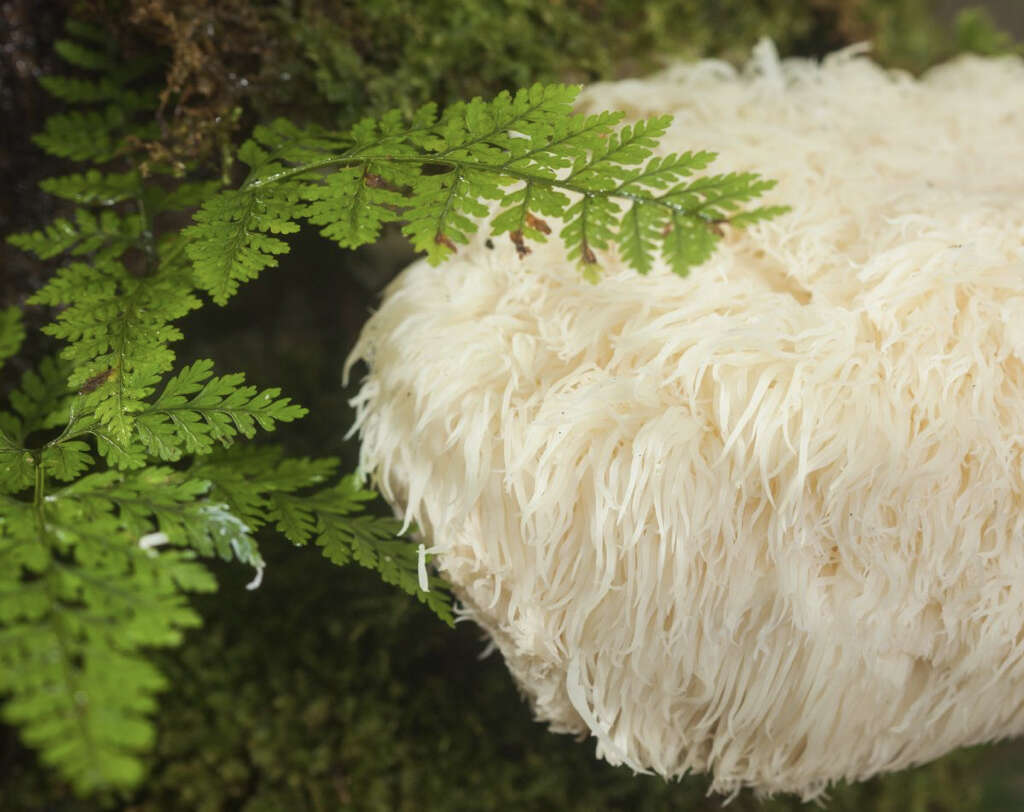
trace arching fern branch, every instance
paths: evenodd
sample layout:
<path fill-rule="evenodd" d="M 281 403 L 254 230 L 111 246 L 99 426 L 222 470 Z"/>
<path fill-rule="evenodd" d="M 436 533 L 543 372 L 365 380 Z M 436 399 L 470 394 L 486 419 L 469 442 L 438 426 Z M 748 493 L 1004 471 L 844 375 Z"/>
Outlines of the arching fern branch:
<path fill-rule="evenodd" d="M 242 188 L 224 192 L 204 204 L 188 234 L 198 282 L 222 303 L 244 282 L 277 262 L 276 255 L 287 251 L 287 243 L 278 236 L 296 231 L 301 218 L 321 227 L 322 233 L 347 249 L 374 242 L 385 222 L 404 221 L 403 231 L 434 263 L 449 255 L 478 229 L 478 220 L 496 212 L 490 227 L 494 235 L 507 233 L 521 256 L 530 252 L 525 240 L 543 241 L 552 231 L 545 217 L 563 220 L 560 234 L 571 258 L 578 259 L 588 277 L 597 278 L 598 253 L 617 243 L 627 263 L 643 274 L 660 258 L 681 276 L 709 257 L 725 223 L 739 227 L 783 213 L 785 206 L 740 209 L 775 185 L 753 173 L 731 173 L 691 178 L 714 160 L 711 152 L 653 155 L 672 118 L 662 116 L 619 127 L 624 114 L 607 112 L 586 116 L 571 113 L 579 87 L 539 84 L 511 95 L 504 92 L 488 103 L 478 99 L 450 107 L 439 117 L 433 104 L 421 108 L 408 123 L 395 112 L 377 120 L 366 119 L 346 133 L 334 134 L 315 129 L 302 130 L 283 120 L 256 130 L 239 155 L 252 169 Z"/>

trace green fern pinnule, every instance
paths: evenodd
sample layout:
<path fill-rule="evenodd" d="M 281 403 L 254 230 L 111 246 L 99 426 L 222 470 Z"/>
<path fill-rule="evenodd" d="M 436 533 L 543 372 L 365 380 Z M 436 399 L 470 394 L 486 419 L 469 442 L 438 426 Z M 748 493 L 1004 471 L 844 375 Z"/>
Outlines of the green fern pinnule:
<path fill-rule="evenodd" d="M 219 304 L 223 304 L 237 291 L 239 284 L 256 278 L 264 269 L 277 266 L 277 255 L 288 252 L 288 244 L 274 235 L 291 234 L 299 230 L 294 211 L 298 194 L 289 194 L 288 187 L 279 187 L 277 196 L 242 190 L 225 191 L 207 201 L 195 216 L 195 224 L 183 232 L 189 243 L 187 250 L 194 267 L 196 282 Z"/>
<path fill-rule="evenodd" d="M 15 355 L 20 348 L 25 337 L 25 331 L 21 316 L 20 308 L 16 306 L 11 306 L 0 310 L 0 367 L 2 367 L 5 361 Z"/>
<path fill-rule="evenodd" d="M 174 354 L 168 345 L 182 336 L 173 323 L 201 304 L 192 291 L 192 280 L 187 265 L 168 258 L 149 275 L 136 275 L 116 260 L 100 261 L 97 257 L 91 264 L 76 262 L 61 269 L 51 281 L 31 298 L 32 303 L 63 307 L 56 320 L 44 329 L 47 333 L 68 343 L 62 354 L 73 366 L 70 385 L 89 395 L 91 409 L 100 422 L 109 428 L 119 443 L 127 442 L 131 434 L 134 414 L 140 411 L 162 375 L 173 366 Z"/>
<path fill-rule="evenodd" d="M 93 168 L 81 173 L 44 179 L 39 185 L 47 193 L 73 201 L 78 204 L 108 206 L 133 198 L 140 193 L 141 179 L 137 171 L 117 172 L 106 172 Z"/>
<path fill-rule="evenodd" d="M 212 360 L 201 360 L 184 368 L 167 382 L 159 396 L 140 411 L 136 417 L 136 427 L 141 441 L 150 455 L 165 460 L 178 460 L 185 454 L 206 454 L 213 450 L 215 442 L 227 447 L 236 436 L 253 437 L 257 427 L 272 432 L 276 422 L 291 422 L 307 414 L 307 410 L 280 395 L 280 390 L 275 388 L 259 391 L 256 387 L 244 385 L 244 377 L 241 373 L 212 377 Z"/>

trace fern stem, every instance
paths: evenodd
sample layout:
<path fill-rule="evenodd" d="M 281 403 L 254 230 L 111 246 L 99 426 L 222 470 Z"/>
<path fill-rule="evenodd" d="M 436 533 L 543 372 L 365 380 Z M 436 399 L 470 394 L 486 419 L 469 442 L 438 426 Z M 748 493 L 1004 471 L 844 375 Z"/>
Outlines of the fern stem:
<path fill-rule="evenodd" d="M 525 186 L 520 212 L 518 227 L 517 231 L 522 232 L 525 225 L 526 218 L 529 213 L 529 208 L 533 193 L 534 186 L 532 182 L 527 182 Z"/>
<path fill-rule="evenodd" d="M 461 171 L 457 169 L 455 171 L 455 177 L 450 186 L 448 195 L 446 196 L 442 210 L 438 218 L 438 234 L 443 234 L 444 223 L 451 210 L 452 204 L 456 194 L 463 179 Z"/>
<path fill-rule="evenodd" d="M 41 456 L 41 452 L 33 452 L 34 478 L 34 494 L 33 503 L 37 516 L 37 522 L 43 521 L 42 510 L 45 498 L 45 473 L 42 462 Z"/>
<path fill-rule="evenodd" d="M 535 183 L 551 189 L 579 194 L 585 198 L 608 198 L 628 200 L 636 203 L 656 205 L 683 216 L 702 221 L 710 225 L 718 221 L 701 210 L 706 206 L 689 207 L 668 199 L 625 190 L 626 184 L 610 190 L 593 190 L 568 181 L 548 177 L 510 168 L 505 164 L 493 165 L 435 155 L 399 156 L 378 155 L 361 157 L 353 154 L 345 154 L 302 165 L 244 183 L 240 189 L 250 190 L 330 167 L 352 167 L 373 162 L 398 164 L 439 165 L 461 172 L 468 170 L 496 175 L 514 180 Z"/>
<path fill-rule="evenodd" d="M 136 170 L 136 189 L 135 198 L 139 214 L 142 220 L 142 229 L 140 233 L 140 238 L 143 252 L 146 258 L 146 275 L 152 275 L 158 267 L 159 261 L 154 230 L 153 214 L 146 202 L 145 190 L 140 173 Z"/>

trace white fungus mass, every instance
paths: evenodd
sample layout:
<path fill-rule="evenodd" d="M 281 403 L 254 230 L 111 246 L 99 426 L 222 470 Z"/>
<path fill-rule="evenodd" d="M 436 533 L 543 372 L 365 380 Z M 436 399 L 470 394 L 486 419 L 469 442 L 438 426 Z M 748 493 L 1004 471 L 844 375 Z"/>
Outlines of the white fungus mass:
<path fill-rule="evenodd" d="M 348 362 L 365 361 L 369 370 L 356 401 L 362 465 L 401 515 L 414 522 L 469 617 L 488 631 L 539 718 L 556 731 L 593 734 L 601 758 L 667 776 L 709 771 L 715 791 L 792 791 L 811 798 L 840 778 L 855 780 L 937 757 L 955 747 L 1024 733 L 1024 62 L 1019 58 L 961 58 L 917 78 L 881 69 L 852 48 L 819 62 L 780 59 L 763 42 L 742 71 L 716 60 L 675 66 L 647 79 L 595 85 L 580 96 L 582 110 L 625 109 L 631 116 L 674 115 L 661 152 L 707 149 L 720 153 L 714 171 L 753 170 L 780 181 L 764 202 L 791 205 L 791 213 L 726 235 L 712 258 L 684 279 L 661 267 L 642 277 L 606 254 L 599 284 L 587 283 L 555 238 L 521 260 L 503 237 L 492 251 L 480 239 L 438 268 L 417 261 L 391 285 Z"/>

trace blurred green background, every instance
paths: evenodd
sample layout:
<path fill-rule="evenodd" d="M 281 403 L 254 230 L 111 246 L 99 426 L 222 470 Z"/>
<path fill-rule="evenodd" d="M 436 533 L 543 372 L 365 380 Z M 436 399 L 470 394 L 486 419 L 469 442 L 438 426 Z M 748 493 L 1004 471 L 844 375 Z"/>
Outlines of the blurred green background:
<path fill-rule="evenodd" d="M 593 743 L 549 734 L 518 695 L 498 655 L 479 660 L 486 641 L 466 623 L 451 632 L 414 602 L 357 568 L 332 568 L 315 550 L 295 549 L 268 532 L 261 540 L 269 566 L 260 590 L 246 592 L 247 571 L 218 565 L 221 591 L 197 602 L 206 622 L 180 650 L 154 653 L 174 687 L 163 697 L 149 780 L 135 796 L 77 800 L 20 745 L 14 732 L 0 727 L 0 811 L 55 810 L 214 811 L 391 810 L 701 810 L 721 807 L 701 776 L 670 783 L 596 761 Z M 35 226 L 58 209 L 35 187 L 39 179 L 62 168 L 33 149 L 28 137 L 56 107 L 39 91 L 36 78 L 61 69 L 51 50 L 69 11 L 109 27 L 113 45 L 126 56 L 161 49 L 175 112 L 166 114 L 162 158 L 233 175 L 229 148 L 253 122 L 278 114 L 340 126 L 392 107 L 410 109 L 429 98 L 444 102 L 549 78 L 575 81 L 643 74 L 665 57 L 713 55 L 739 60 L 761 34 L 773 36 L 783 54 L 818 55 L 853 41 L 872 38 L 879 61 L 916 72 L 964 49 L 989 54 L 1013 49 L 1024 32 L 1024 3 L 994 0 L 965 13 L 953 0 L 477 0 L 370 0 L 366 2 L 209 0 L 96 0 L 84 3 L 0 0 L 0 185 L 0 234 Z M 412 258 L 403 240 L 392 232 L 377 245 L 344 255 L 309 230 L 295 238 L 291 255 L 221 309 L 210 306 L 186 318 L 179 358 L 213 357 L 222 371 L 242 370 L 259 386 L 278 386 L 312 411 L 277 437 L 293 454 L 339 455 L 354 467 L 355 447 L 343 438 L 352 420 L 340 374 L 342 361 L 386 282 Z M 823 804 L 826 809 L 929 812 L 1024 809 L 1024 746 L 1013 742 L 960 751 L 930 765 L 859 785 L 837 787 Z M 0 247 L 0 305 L 23 301 L 51 269 Z M 732 802 L 731 810 L 789 810 L 803 807 L 796 799 L 759 800 L 746 792 Z M 47 315 L 36 308 L 27 317 L 38 325 Z M 48 349 L 38 338 L 30 351 Z"/>

